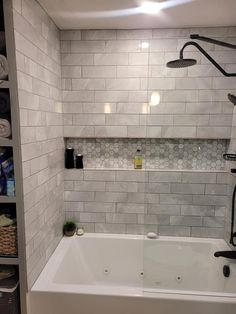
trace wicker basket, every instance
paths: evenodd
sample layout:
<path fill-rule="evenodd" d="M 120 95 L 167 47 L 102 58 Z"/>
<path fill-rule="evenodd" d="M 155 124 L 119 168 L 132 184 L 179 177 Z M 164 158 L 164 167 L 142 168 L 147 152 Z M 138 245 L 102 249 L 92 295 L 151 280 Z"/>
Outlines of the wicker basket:
<path fill-rule="evenodd" d="M 0 255 L 15 256 L 17 255 L 17 229 L 16 225 L 11 225 L 13 226 L 4 227 L 0 227 Z"/>

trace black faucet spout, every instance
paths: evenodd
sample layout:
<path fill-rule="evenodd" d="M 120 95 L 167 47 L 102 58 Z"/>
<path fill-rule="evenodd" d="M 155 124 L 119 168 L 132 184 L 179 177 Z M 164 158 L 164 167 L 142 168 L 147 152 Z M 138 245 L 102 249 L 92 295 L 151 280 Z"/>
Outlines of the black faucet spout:
<path fill-rule="evenodd" d="M 230 259 L 236 259 L 236 251 L 218 251 L 214 253 L 214 256 L 217 257 L 222 257 Z"/>

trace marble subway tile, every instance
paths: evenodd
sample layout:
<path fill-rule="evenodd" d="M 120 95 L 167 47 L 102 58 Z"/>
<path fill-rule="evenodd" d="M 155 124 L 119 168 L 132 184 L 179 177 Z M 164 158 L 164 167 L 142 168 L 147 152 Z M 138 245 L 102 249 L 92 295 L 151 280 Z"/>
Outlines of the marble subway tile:
<path fill-rule="evenodd" d="M 85 40 L 115 40 L 117 37 L 117 31 L 115 30 L 82 30 L 82 39 Z"/>
<path fill-rule="evenodd" d="M 128 53 L 117 53 L 113 52 L 115 53 L 111 53 L 97 54 L 99 53 L 94 54 L 94 65 L 98 66 L 99 65 L 105 66 L 111 65 L 109 66 L 122 65 L 128 65 Z M 86 65 L 85 63 L 84 65 Z"/>
<path fill-rule="evenodd" d="M 97 181 L 75 181 L 73 186 L 73 190 L 76 191 L 105 191 L 106 187 L 105 186 L 105 182 Z"/>
<path fill-rule="evenodd" d="M 148 29 L 138 29 L 134 30 L 130 29 L 132 30 L 117 30 L 117 39 L 127 40 L 128 39 L 151 39 L 152 37 L 152 30 Z"/>
<path fill-rule="evenodd" d="M 148 208 L 147 210 L 148 214 L 158 214 L 175 215 L 180 215 L 180 210 L 181 206 L 179 205 L 170 205 L 152 204 L 148 204 Z"/>
<path fill-rule="evenodd" d="M 105 41 L 94 41 L 96 40 L 90 41 L 85 41 L 81 40 L 79 41 L 71 41 L 71 52 L 74 53 L 98 53 L 105 52 Z"/>
<path fill-rule="evenodd" d="M 115 233 L 122 234 L 126 233 L 126 224 L 121 224 L 115 223 L 117 224 L 111 223 L 95 223 L 95 232 L 100 233 Z"/>
<path fill-rule="evenodd" d="M 193 237 L 210 238 L 223 238 L 224 233 L 224 229 L 222 228 L 215 228 L 197 227 L 192 227 L 191 230 L 191 236 Z"/>
<path fill-rule="evenodd" d="M 128 213 L 135 214 L 142 214 L 146 213 L 146 206 L 145 204 L 131 203 L 117 203 L 116 208 L 118 213 L 122 213 L 124 214 Z"/>
<path fill-rule="evenodd" d="M 181 194 L 187 194 L 185 193 L 194 194 L 204 194 L 205 189 L 205 185 L 203 184 L 194 184 L 186 183 L 188 184 L 182 183 L 171 183 L 171 187 L 170 190 L 172 193 Z"/>
<path fill-rule="evenodd" d="M 93 65 L 94 63 L 94 61 L 93 54 L 85 54 L 87 53 L 81 54 L 83 53 L 77 54 L 70 54 L 66 53 L 61 55 L 61 60 L 62 66 L 76 66 L 89 65 Z"/>
<path fill-rule="evenodd" d="M 215 214 L 214 206 L 207 206 L 189 205 L 181 205 L 181 215 L 184 216 L 214 216 Z"/>
<path fill-rule="evenodd" d="M 65 197 L 65 201 L 90 201 L 94 200 L 95 194 L 94 192 L 87 192 L 71 191 L 65 191 L 64 195 Z"/>
<path fill-rule="evenodd" d="M 106 216 L 106 222 L 109 223 L 130 223 L 137 223 L 137 218 L 136 214 L 131 214 L 125 213 L 127 214 L 113 213 L 107 213 Z"/>
<path fill-rule="evenodd" d="M 163 236 L 176 236 L 189 237 L 191 233 L 191 229 L 190 227 L 182 226 L 159 226 L 158 231 L 159 229 L 159 234 Z"/>
<path fill-rule="evenodd" d="M 126 224 L 126 233 L 129 234 L 138 234 L 145 235 L 149 232 L 153 232 L 158 233 L 158 226 L 154 224 L 146 225 L 142 224 L 144 225 L 138 224 L 139 225 L 133 224 Z"/>
<path fill-rule="evenodd" d="M 116 66 L 83 66 L 82 69 L 82 77 L 85 78 L 110 78 L 116 77 L 116 70 L 118 67 L 116 69 Z"/>
<path fill-rule="evenodd" d="M 86 222 L 101 223 L 106 221 L 106 214 L 104 213 L 89 213 L 85 212 L 87 213 L 80 213 L 79 218 L 80 216 L 80 223 Z"/>
<path fill-rule="evenodd" d="M 126 202 L 127 200 L 127 193 L 123 192 L 96 192 L 95 197 L 95 201 L 102 202 Z"/>
<path fill-rule="evenodd" d="M 185 183 L 216 183 L 216 173 L 206 172 L 183 172 L 182 177 L 182 182 Z"/>
<path fill-rule="evenodd" d="M 128 133 L 127 128 L 126 126 L 95 126 L 95 137 L 107 138 L 110 137 L 119 138 L 123 137 L 126 138 Z"/>
<path fill-rule="evenodd" d="M 81 31 L 79 30 L 62 30 L 64 31 L 60 31 L 60 39 L 63 40 L 70 40 L 70 41 L 74 40 L 78 41 L 76 40 L 81 40 Z"/>
<path fill-rule="evenodd" d="M 203 217 L 203 226 L 208 227 L 218 228 L 222 228 L 224 227 L 225 219 L 224 217 Z"/>
<path fill-rule="evenodd" d="M 97 202 L 84 202 L 84 211 L 87 212 L 93 213 L 94 212 L 101 212 L 99 213 L 105 212 L 103 213 L 111 212 L 115 212 L 116 208 L 116 207 L 115 203 L 111 203 Z"/>
<path fill-rule="evenodd" d="M 149 177 L 149 182 L 181 182 L 181 176 L 182 176 L 181 172 L 167 171 L 149 171 L 148 175 Z"/>
<path fill-rule="evenodd" d="M 170 223 L 171 225 L 188 226 L 202 226 L 202 217 L 186 216 L 171 216 L 170 219 Z"/>
<path fill-rule="evenodd" d="M 192 204 L 193 200 L 193 196 L 188 194 L 160 194 L 160 204 L 171 204 L 175 205 L 175 204 L 179 205 Z"/>
<path fill-rule="evenodd" d="M 205 193 L 206 194 L 221 195 L 225 195 L 227 194 L 227 190 L 228 186 L 225 184 L 206 184 Z"/>

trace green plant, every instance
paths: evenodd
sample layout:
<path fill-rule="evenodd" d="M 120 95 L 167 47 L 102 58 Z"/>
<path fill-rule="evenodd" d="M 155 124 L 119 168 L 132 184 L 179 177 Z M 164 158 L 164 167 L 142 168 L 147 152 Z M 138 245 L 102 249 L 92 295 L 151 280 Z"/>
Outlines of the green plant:
<path fill-rule="evenodd" d="M 70 231 L 75 231 L 76 229 L 76 223 L 72 221 L 66 221 L 63 226 L 63 233 Z"/>

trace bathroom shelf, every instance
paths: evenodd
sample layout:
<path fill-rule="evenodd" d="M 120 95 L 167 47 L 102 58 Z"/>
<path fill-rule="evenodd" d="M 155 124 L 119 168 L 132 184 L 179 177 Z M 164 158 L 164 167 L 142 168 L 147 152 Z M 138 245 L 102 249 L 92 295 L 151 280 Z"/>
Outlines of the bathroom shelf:
<path fill-rule="evenodd" d="M 64 170 L 69 172 L 74 171 L 119 171 L 146 172 L 172 172 L 170 173 L 177 172 L 188 172 L 193 173 L 191 172 L 199 173 L 203 173 L 201 172 L 208 173 L 227 173 L 227 171 L 223 170 L 217 170 L 197 169 L 182 169 L 160 168 L 145 168 L 141 169 L 127 168 L 96 168 L 90 167 L 92 168 L 86 168 L 80 169 L 74 168 L 70 169 L 66 169 Z"/>
<path fill-rule="evenodd" d="M 20 118 L 18 96 L 18 94 L 16 60 L 16 53 L 14 33 L 13 10 L 12 0 L 0 0 L 3 5 L 3 17 L 0 13 L 0 17 L 4 22 L 4 26 L 6 46 L 6 53 L 8 62 L 9 72 L 8 76 L 9 80 L 0 82 L 0 89 L 8 89 L 10 98 L 11 118 L 11 123 L 12 139 L 0 138 L 0 146 L 12 148 L 12 152 L 14 168 L 15 188 L 15 192 L 16 196 L 0 196 L 0 203 L 15 203 L 15 210 L 17 225 L 17 231 L 18 257 L 10 257 L 0 256 L 0 264 L 14 265 L 18 266 L 19 276 L 20 302 L 20 314 L 27 314 L 26 299 L 27 288 L 26 261 L 26 246 L 25 237 L 24 214 L 23 187 L 22 160 L 21 150 L 20 125 Z"/>
<path fill-rule="evenodd" d="M 4 257 L 0 257 L 0 264 L 3 265 L 1 264 L 6 265 L 17 265 L 19 264 L 19 260 L 18 258 Z"/>
<path fill-rule="evenodd" d="M 0 89 L 5 89 L 10 87 L 10 85 L 9 81 L 3 81 L 2 83 L 0 79 Z"/>
<path fill-rule="evenodd" d="M 14 196 L 10 196 L 0 195 L 0 203 L 15 203 L 16 201 L 16 197 Z"/>
<path fill-rule="evenodd" d="M 10 139 L 0 138 L 0 146 L 2 147 L 3 146 L 8 147 L 12 147 L 13 145 L 13 141 Z"/>

